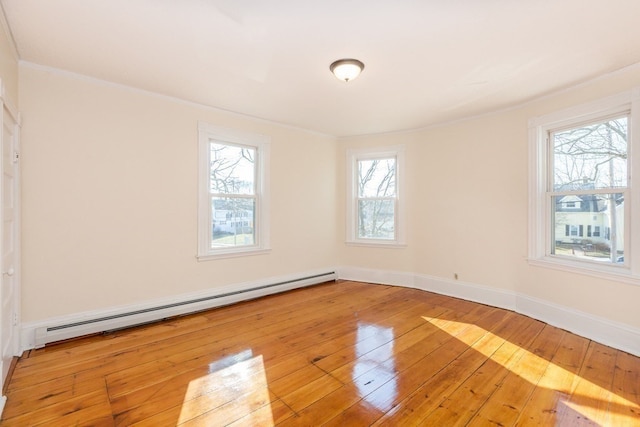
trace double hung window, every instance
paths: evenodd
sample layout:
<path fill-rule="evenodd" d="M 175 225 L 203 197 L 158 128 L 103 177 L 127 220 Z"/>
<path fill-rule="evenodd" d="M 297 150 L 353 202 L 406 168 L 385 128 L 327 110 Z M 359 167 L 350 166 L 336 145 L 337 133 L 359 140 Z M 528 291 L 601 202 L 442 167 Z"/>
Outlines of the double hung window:
<path fill-rule="evenodd" d="M 391 147 L 391 148 L 372 150 L 352 150 L 348 152 L 348 211 L 347 242 L 359 244 L 404 245 L 404 198 L 402 197 L 403 187 L 401 179 L 404 172 L 404 147 Z"/>
<path fill-rule="evenodd" d="M 550 254 L 591 261 L 618 263 L 624 261 L 625 247 L 625 199 L 629 198 L 628 191 L 629 187 L 627 170 L 629 114 L 626 110 L 613 116 L 560 129 L 550 131 L 548 139 L 551 169 L 547 191 L 551 212 L 552 221 Z M 605 227 L 611 230 L 608 237 L 588 235 L 590 227 Z M 570 226 L 570 236 L 565 236 L 561 231 Z"/>
<path fill-rule="evenodd" d="M 255 253 L 268 249 L 267 217 L 268 193 L 265 170 L 267 164 L 269 144 L 268 139 L 262 136 L 216 127 L 201 123 L 199 127 L 200 176 L 199 223 L 199 259 L 224 256 L 231 256 Z"/>
<path fill-rule="evenodd" d="M 530 180 L 530 260 L 561 268 L 575 269 L 605 274 L 638 275 L 638 267 L 633 261 L 640 249 L 638 240 L 630 231 L 640 217 L 637 194 L 639 185 L 636 178 L 640 144 L 631 129 L 639 121 L 640 92 L 636 90 L 589 104 L 530 120 L 531 175 Z"/>

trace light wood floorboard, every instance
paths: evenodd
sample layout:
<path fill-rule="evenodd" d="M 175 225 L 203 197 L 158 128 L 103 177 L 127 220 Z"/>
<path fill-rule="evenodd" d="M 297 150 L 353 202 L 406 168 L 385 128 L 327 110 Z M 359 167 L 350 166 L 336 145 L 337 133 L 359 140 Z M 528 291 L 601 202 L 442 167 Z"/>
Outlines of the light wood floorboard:
<path fill-rule="evenodd" d="M 340 280 L 148 325 L 56 344 L 28 352 L 18 360 L 6 390 L 8 398 L 0 426 L 346 426 L 538 426 L 557 425 L 640 426 L 640 358 L 597 343 L 513 312 L 413 289 Z"/>

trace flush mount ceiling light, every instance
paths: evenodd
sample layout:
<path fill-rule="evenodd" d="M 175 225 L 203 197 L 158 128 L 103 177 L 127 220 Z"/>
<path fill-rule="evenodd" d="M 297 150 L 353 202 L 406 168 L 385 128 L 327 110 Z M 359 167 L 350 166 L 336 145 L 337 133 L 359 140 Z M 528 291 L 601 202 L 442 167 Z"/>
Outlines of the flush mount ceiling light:
<path fill-rule="evenodd" d="M 330 69 L 333 74 L 339 79 L 343 81 L 347 82 L 356 78 L 361 72 L 364 68 L 364 64 L 360 61 L 355 59 L 341 59 L 334 62 L 330 65 Z"/>

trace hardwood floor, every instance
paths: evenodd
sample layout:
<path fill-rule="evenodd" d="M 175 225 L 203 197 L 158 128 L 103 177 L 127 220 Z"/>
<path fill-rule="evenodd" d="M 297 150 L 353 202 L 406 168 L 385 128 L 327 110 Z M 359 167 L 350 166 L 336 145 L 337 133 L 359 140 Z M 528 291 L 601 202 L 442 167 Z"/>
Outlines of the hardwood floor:
<path fill-rule="evenodd" d="M 640 426 L 640 359 L 521 315 L 509 311 L 407 288 L 343 281 L 301 289 L 150 325 L 55 345 L 26 353 L 18 362 L 10 382 L 1 426 L 224 426 L 315 426 L 319 425 L 340 426 L 457 426 L 565 425 Z"/>

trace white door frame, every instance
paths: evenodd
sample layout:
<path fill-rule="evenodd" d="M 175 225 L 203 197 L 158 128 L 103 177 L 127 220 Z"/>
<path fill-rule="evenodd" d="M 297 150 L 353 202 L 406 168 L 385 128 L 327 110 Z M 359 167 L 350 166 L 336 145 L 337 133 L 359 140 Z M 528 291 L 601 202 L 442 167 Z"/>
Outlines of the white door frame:
<path fill-rule="evenodd" d="M 20 356 L 20 335 L 19 331 L 20 317 L 21 273 L 20 219 L 21 215 L 20 210 L 21 203 L 20 192 L 20 116 L 16 109 L 5 97 L 4 85 L 0 79 L 0 105 L 2 112 L 0 116 L 0 170 L 0 260 L 4 260 L 4 206 L 4 174 L 3 151 L 5 143 L 4 139 L 5 113 L 9 115 L 14 123 L 12 132 L 13 144 L 8 154 L 11 158 L 10 161 L 13 166 L 13 214 L 12 231 L 14 243 L 13 248 L 14 256 L 11 271 L 4 271 L 4 266 L 2 265 L 0 284 L 4 286 L 5 275 L 10 275 L 12 279 L 12 297 L 10 302 L 11 308 L 10 318 L 11 340 L 9 346 L 12 356 Z M 3 388 L 6 380 L 5 374 L 8 369 L 3 363 L 4 355 L 0 355 L 0 392 Z M 0 415 L 7 397 L 3 395 L 0 398 Z M 0 313 L 0 329 L 7 326 L 1 323 L 6 317 L 5 313 Z M 5 343 L 0 342 L 0 348 L 4 347 Z"/>

